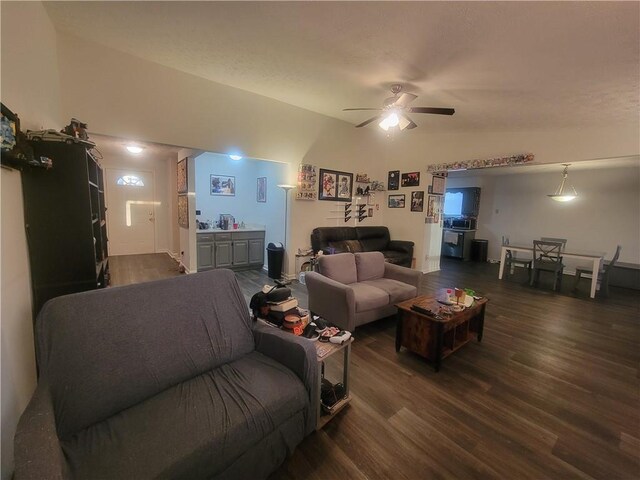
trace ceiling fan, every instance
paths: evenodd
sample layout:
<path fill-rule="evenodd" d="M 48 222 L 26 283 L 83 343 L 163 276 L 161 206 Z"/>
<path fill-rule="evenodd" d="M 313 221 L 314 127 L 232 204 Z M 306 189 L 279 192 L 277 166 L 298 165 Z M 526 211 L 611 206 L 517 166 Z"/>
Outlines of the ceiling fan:
<path fill-rule="evenodd" d="M 419 113 L 445 115 L 453 115 L 456 111 L 452 108 L 422 107 L 409 107 L 408 105 L 416 99 L 417 95 L 402 92 L 402 85 L 398 84 L 393 84 L 390 91 L 395 95 L 384 100 L 382 108 L 347 108 L 342 111 L 381 111 L 382 113 L 371 118 L 357 125 L 356 128 L 363 127 L 377 120 L 381 120 L 379 126 L 386 131 L 390 128 L 397 126 L 402 130 L 414 128 L 418 126 L 407 115 L 407 113 Z"/>

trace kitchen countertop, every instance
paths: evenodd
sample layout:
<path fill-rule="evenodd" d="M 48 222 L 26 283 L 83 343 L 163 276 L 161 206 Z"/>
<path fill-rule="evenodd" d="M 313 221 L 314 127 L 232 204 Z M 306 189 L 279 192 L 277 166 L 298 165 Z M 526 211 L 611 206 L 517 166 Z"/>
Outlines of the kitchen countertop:
<path fill-rule="evenodd" d="M 230 229 L 226 230 L 222 229 L 197 229 L 197 233 L 222 233 L 245 232 L 252 232 L 265 231 L 265 228 L 239 228 L 237 229 Z"/>
<path fill-rule="evenodd" d="M 476 229 L 471 229 L 453 228 L 443 228 L 443 230 L 447 230 L 452 231 L 465 233 L 463 232 L 475 232 L 478 230 Z"/>

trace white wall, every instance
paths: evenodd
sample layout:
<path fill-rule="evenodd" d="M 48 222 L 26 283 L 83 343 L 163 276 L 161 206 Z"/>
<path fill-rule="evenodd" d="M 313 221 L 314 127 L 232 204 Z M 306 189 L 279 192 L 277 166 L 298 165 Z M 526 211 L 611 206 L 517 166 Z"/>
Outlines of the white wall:
<path fill-rule="evenodd" d="M 405 134 L 396 136 L 393 142 L 387 142 L 381 152 L 383 156 L 386 170 L 399 170 L 403 172 L 420 171 L 424 174 L 427 165 L 466 160 L 500 157 L 520 153 L 535 153 L 535 163 L 573 163 L 585 160 L 631 156 L 640 154 L 640 129 L 638 124 L 569 130 L 517 132 L 464 132 L 444 134 L 430 133 L 427 128 L 420 127 Z M 429 248 L 425 248 L 425 228 L 423 218 L 416 214 L 412 215 L 406 210 L 390 209 L 385 212 L 384 218 L 395 238 L 414 241 L 416 245 L 417 268 L 423 269 Z M 412 188 L 400 188 L 399 193 L 410 192 Z M 421 182 L 420 188 L 426 190 L 427 185 Z"/>
<path fill-rule="evenodd" d="M 1 328 L 1 396 L 2 414 L 1 479 L 10 479 L 13 471 L 13 439 L 17 422 L 36 385 L 32 322 L 31 291 L 23 212 L 20 172 L 2 169 L 0 173 L 1 183 L 1 234 L 0 278 L 1 300 L 0 322 Z M 59 77 L 56 59 L 56 33 L 41 3 L 1 2 L 2 66 L 1 101 L 20 116 L 23 129 L 62 128 L 59 98 Z"/>
<path fill-rule="evenodd" d="M 226 155 L 214 153 L 205 153 L 195 158 L 196 178 L 196 210 L 200 210 L 202 214 L 197 217 L 200 221 L 210 220 L 214 222 L 218 220 L 220 214 L 230 214 L 234 216 L 237 223 L 243 222 L 247 224 L 262 225 L 266 227 L 265 240 L 265 246 L 272 242 L 284 242 L 284 208 L 285 202 L 284 191 L 276 186 L 285 182 L 287 175 L 287 165 L 282 163 L 249 159 L 233 160 Z M 215 174 L 235 177 L 236 196 L 215 196 L 210 194 L 210 176 Z M 257 177 L 267 177 L 267 194 L 265 203 L 257 202 Z"/>
<path fill-rule="evenodd" d="M 575 187 L 579 195 L 575 201 L 565 203 L 552 201 L 547 195 L 554 192 L 561 180 L 561 166 L 557 172 L 527 173 L 525 166 L 522 173 L 503 175 L 490 175 L 474 176 L 472 171 L 460 178 L 448 178 L 447 188 L 474 186 L 481 187 L 481 196 L 477 237 L 489 240 L 489 259 L 499 259 L 502 235 L 509 237 L 512 244 L 531 244 L 532 240 L 543 236 L 568 239 L 567 245 L 573 249 L 606 252 L 606 258 L 611 258 L 618 244 L 623 246 L 619 261 L 640 264 L 640 164 L 632 167 L 590 170 L 569 170 L 568 182 Z"/>
<path fill-rule="evenodd" d="M 261 96 L 206 80 L 93 43 L 64 34 L 58 35 L 61 78 L 64 84 L 74 84 L 74 89 L 63 89 L 63 113 L 86 119 L 94 132 L 115 136 L 174 145 L 184 145 L 207 151 L 224 153 L 237 149 L 246 157 L 279 161 L 287 164 L 287 183 L 296 183 L 297 165 L 301 162 L 353 173 L 364 172 L 373 178 L 382 178 L 380 139 L 368 129 L 356 129 L 350 124 Z M 292 200 L 288 244 L 290 252 L 310 244 L 309 236 L 313 227 L 330 224 L 327 219 L 334 202 L 306 202 Z M 195 236 L 180 228 L 180 251 L 185 251 L 187 269 L 195 265 L 195 256 L 189 253 L 195 247 Z M 366 220 L 364 224 L 380 224 L 384 221 L 382 208 L 376 218 Z M 292 273 L 293 263 L 285 258 L 285 271 Z"/>

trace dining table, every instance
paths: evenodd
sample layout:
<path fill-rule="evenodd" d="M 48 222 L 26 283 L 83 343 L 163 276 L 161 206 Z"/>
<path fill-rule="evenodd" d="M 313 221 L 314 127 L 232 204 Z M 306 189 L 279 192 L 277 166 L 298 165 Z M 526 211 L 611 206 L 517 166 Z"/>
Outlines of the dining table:
<path fill-rule="evenodd" d="M 571 249 L 565 249 L 562 253 L 562 257 L 589 261 L 592 263 L 592 270 L 593 272 L 591 284 L 590 297 L 595 298 L 597 286 L 598 273 L 600 270 L 604 260 L 605 252 L 595 252 Z M 501 249 L 501 253 L 499 273 L 499 279 L 502 279 L 507 251 L 528 253 L 533 254 L 533 245 L 529 246 L 518 244 L 510 244 L 508 245 L 503 245 Z"/>

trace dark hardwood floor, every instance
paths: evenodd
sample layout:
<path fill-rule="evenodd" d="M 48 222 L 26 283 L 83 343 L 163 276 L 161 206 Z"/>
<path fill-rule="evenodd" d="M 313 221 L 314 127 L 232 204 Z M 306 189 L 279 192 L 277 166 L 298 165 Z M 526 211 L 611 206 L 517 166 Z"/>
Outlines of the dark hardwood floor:
<path fill-rule="evenodd" d="M 443 260 L 442 270 L 425 275 L 422 293 L 432 293 L 441 287 L 459 286 L 472 288 L 489 299 L 482 343 L 472 342 L 445 359 L 438 374 L 423 359 L 406 351 L 394 352 L 395 324 L 393 319 L 385 319 L 356 329 L 351 360 L 351 404 L 321 430 L 309 436 L 270 478 L 274 480 L 295 479 L 366 479 L 495 478 L 564 479 L 575 478 L 640 479 L 640 292 L 611 287 L 611 297 L 588 299 L 588 281 L 584 279 L 577 294 L 571 291 L 573 277 L 566 277 L 561 294 L 550 291 L 550 282 L 533 289 L 526 285 L 526 274 L 499 282 L 496 265 Z M 236 274 L 247 301 L 264 283 L 272 283 L 262 271 L 247 271 Z M 304 307 L 307 299 L 305 287 L 295 283 L 292 289 Z M 129 278 L 150 279 L 152 267 L 141 276 L 130 274 Z M 157 269 L 166 275 L 164 266 Z"/>

